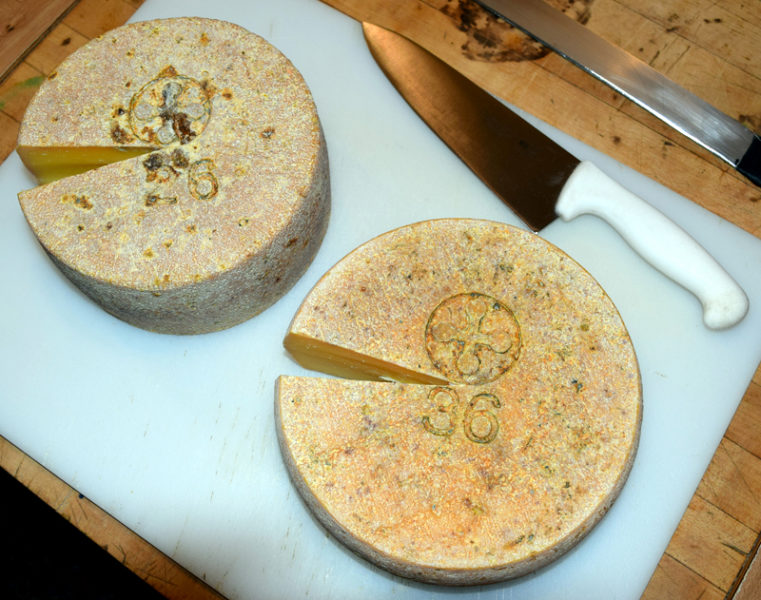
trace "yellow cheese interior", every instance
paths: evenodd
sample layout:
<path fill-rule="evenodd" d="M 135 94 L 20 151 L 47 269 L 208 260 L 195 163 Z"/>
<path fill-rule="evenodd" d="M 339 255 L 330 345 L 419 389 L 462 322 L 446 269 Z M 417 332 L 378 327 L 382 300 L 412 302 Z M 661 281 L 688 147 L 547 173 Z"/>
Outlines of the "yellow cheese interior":
<path fill-rule="evenodd" d="M 94 168 L 151 152 L 156 148 L 147 146 L 137 147 L 124 147 L 114 146 L 104 147 L 88 146 L 70 147 L 18 146 L 17 151 L 23 163 L 35 176 L 39 182 L 43 184 L 90 170 Z"/>
<path fill-rule="evenodd" d="M 448 385 L 447 380 L 411 370 L 402 366 L 367 355 L 363 355 L 354 351 L 327 343 L 316 339 L 289 332 L 284 341 L 284 345 L 295 360 L 305 368 L 344 378 L 380 381 L 389 379 L 404 383 L 415 383 L 437 385 Z"/>

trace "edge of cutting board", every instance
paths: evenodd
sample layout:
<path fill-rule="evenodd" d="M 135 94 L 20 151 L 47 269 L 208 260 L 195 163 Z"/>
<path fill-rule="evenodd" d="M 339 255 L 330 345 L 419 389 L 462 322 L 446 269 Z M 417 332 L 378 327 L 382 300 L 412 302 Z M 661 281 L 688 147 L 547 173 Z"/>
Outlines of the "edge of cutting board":
<path fill-rule="evenodd" d="M 759 366 L 706 472 L 643 595 L 644 600 L 693 598 L 747 600 L 761 588 L 761 561 L 757 557 L 761 536 L 761 497 L 753 492 L 761 489 L 761 442 L 755 434 L 761 421 L 761 370 Z M 168 598 L 218 599 L 223 597 L 94 504 L 8 441 L 0 436 L 0 465 L 65 518 Z M 90 39 L 127 21 L 145 0 L 79 0 L 71 10 L 51 17 L 52 22 L 27 35 L 28 46 L 21 49 L 14 66 L 0 83 L 0 162 L 14 150 L 19 125 L 25 108 L 44 76 L 62 59 Z M 740 210 L 727 218 L 746 230 L 753 230 L 754 222 Z M 731 559 L 718 564 L 710 558 L 720 551 Z M 28 2 L 23 8 L 32 10 L 36 3 Z"/>

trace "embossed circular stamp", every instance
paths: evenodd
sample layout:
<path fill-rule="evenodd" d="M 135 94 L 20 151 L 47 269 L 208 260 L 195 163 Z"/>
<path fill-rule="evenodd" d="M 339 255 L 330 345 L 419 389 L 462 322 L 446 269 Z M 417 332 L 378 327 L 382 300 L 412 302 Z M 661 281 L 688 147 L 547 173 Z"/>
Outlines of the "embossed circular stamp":
<path fill-rule="evenodd" d="M 143 141 L 165 145 L 179 141 L 183 145 L 201 134 L 208 122 L 211 114 L 211 103 L 202 85 L 194 79 L 183 75 L 174 74 L 157 78 L 147 83 L 131 99 L 129 111 L 129 121 L 134 134 Z"/>
<path fill-rule="evenodd" d="M 518 358 L 521 344 L 520 327 L 511 310 L 494 298 L 477 292 L 456 295 L 446 299 L 438 305 L 429 318 L 425 334 L 427 352 L 435 367 L 445 375 L 452 383 L 481 384 L 493 381 L 507 371 Z"/>

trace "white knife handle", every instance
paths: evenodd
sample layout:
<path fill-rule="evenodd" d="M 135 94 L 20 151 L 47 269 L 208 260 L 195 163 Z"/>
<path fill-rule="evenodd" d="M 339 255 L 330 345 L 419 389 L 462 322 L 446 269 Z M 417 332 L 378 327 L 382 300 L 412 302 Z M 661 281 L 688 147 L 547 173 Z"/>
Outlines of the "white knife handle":
<path fill-rule="evenodd" d="M 704 324 L 711 329 L 724 329 L 737 323 L 747 314 L 748 302 L 746 294 L 710 254 L 682 229 L 662 213 L 611 179 L 592 163 L 584 161 L 574 171 L 563 188 L 556 206 L 557 213 L 565 222 L 582 214 L 593 214 L 608 222 L 629 244 L 632 248 L 654 267 L 695 295 L 702 303 Z"/>

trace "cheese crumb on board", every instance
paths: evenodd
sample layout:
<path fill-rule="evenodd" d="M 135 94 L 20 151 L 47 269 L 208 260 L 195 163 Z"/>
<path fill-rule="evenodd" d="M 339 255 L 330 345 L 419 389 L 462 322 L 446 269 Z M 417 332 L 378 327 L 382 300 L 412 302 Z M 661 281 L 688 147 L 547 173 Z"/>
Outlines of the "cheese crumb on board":
<path fill-rule="evenodd" d="M 36 237 L 61 271 L 108 312 L 134 325 L 157 332 L 181 334 L 203 333 L 227 328 L 258 314 L 282 296 L 304 272 L 322 242 L 331 209 L 327 148 L 313 99 L 304 79 L 287 58 L 264 39 L 236 25 L 212 19 L 178 18 L 128 24 L 96 38 L 66 59 L 45 81 L 28 107 L 19 132 L 18 154 L 43 185 L 19 194 L 20 205 Z"/>
<path fill-rule="evenodd" d="M 565 253 L 535 235 L 501 223 L 465 219 L 444 219 L 419 223 L 388 232 L 359 247 L 328 271 L 304 300 L 289 329 L 285 345 L 299 361 L 308 356 L 336 378 L 281 376 L 277 382 L 275 406 L 281 449 L 292 480 L 310 508 L 333 535 L 362 556 L 395 574 L 431 583 L 461 585 L 491 583 L 523 575 L 550 563 L 575 545 L 601 519 L 623 487 L 636 454 L 642 415 L 641 378 L 632 344 L 618 311 L 597 282 Z"/>

